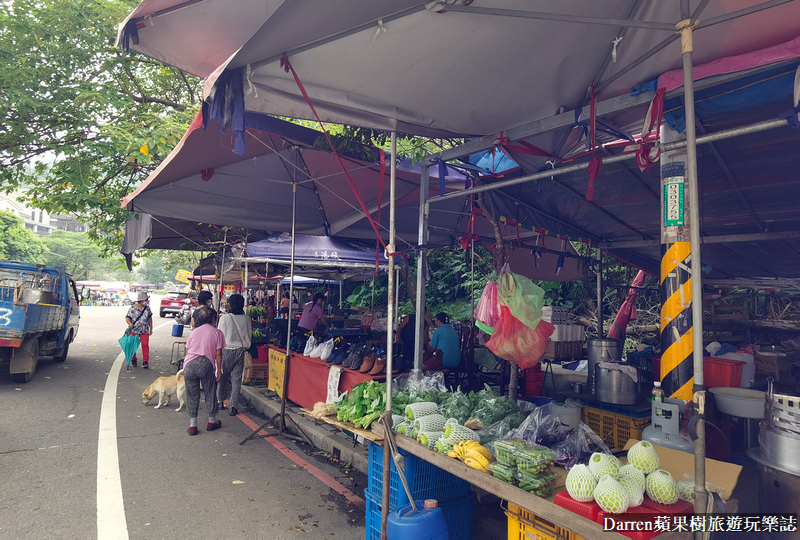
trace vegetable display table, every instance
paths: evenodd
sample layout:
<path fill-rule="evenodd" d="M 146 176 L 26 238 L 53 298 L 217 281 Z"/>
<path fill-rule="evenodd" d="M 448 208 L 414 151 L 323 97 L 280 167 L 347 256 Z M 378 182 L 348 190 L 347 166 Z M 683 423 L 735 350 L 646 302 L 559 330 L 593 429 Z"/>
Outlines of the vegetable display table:
<path fill-rule="evenodd" d="M 287 388 L 287 399 L 305 408 L 312 408 L 317 402 L 326 402 L 329 373 L 332 366 L 319 358 L 313 358 L 296 353 L 292 353 L 289 362 L 289 374 Z M 385 380 L 385 375 L 373 376 L 348 369 L 342 368 L 338 388 L 340 394 L 358 384 L 370 380 Z M 286 349 L 280 349 L 272 345 L 270 348 L 277 350 L 284 354 Z"/>

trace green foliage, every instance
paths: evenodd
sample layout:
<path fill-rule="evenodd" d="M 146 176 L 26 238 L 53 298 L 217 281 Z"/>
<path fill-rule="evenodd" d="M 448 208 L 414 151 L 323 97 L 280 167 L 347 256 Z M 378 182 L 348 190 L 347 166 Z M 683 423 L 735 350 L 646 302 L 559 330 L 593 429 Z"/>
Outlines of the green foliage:
<path fill-rule="evenodd" d="M 44 246 L 39 238 L 32 232 L 25 227 L 22 219 L 12 213 L 5 211 L 0 211 L 0 259 L 16 260 L 17 261 L 35 263 L 42 263 L 42 255 L 44 251 Z"/>
<path fill-rule="evenodd" d="M 118 277 L 124 280 L 120 260 L 103 259 L 101 249 L 95 244 L 91 242 L 87 234 L 56 230 L 43 240 L 46 250 L 44 258 L 46 264 L 57 266 L 63 265 L 75 280 L 114 280 Z"/>
<path fill-rule="evenodd" d="M 200 258 L 199 253 L 182 251 L 158 250 L 146 250 L 142 253 L 145 257 L 137 269 L 137 280 L 141 283 L 148 283 L 155 284 L 164 282 L 174 280 L 178 270 L 182 269 L 192 271 L 197 265 Z"/>
<path fill-rule="evenodd" d="M 179 140 L 196 111 L 199 81 L 144 57 L 125 53 L 114 46 L 116 26 L 137 3 L 133 0 L 49 0 L 43 3 L 30 0 L 7 0 L 0 16 L 0 180 L 4 190 L 22 189 L 30 205 L 53 213 L 73 213 L 90 226 L 89 236 L 109 250 L 118 247 L 126 211 L 119 208 L 120 200 L 148 175 Z"/>

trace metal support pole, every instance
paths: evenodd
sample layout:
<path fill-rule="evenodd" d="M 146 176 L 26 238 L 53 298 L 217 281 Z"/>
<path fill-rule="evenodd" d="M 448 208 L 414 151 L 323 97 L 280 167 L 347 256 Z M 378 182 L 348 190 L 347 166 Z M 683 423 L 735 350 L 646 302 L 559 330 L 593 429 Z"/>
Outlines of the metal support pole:
<path fill-rule="evenodd" d="M 425 322 L 425 280 L 424 271 L 428 232 L 428 220 L 430 209 L 428 201 L 429 179 L 429 167 L 424 160 L 421 167 L 420 186 L 420 200 L 418 234 L 417 280 L 416 303 L 415 353 L 414 358 L 414 370 L 422 370 L 423 356 Z"/>
<path fill-rule="evenodd" d="M 597 284 L 596 286 L 597 290 L 597 333 L 599 340 L 604 337 L 603 299 L 603 284 L 602 275 L 603 271 L 602 250 L 598 247 L 596 256 L 597 262 L 597 272 L 596 276 Z"/>
<path fill-rule="evenodd" d="M 245 307 L 249 304 L 249 271 L 248 264 L 249 263 L 245 262 L 244 273 L 244 293 Z"/>
<path fill-rule="evenodd" d="M 295 265 L 295 238 L 296 216 L 297 186 L 297 182 L 293 180 L 292 187 L 292 223 L 291 250 L 290 263 L 289 304 L 287 318 L 287 326 L 286 353 L 284 363 L 283 392 L 282 390 L 279 434 L 283 435 L 285 427 L 287 392 L 290 364 L 291 351 L 290 347 L 291 341 L 291 323 L 293 314 L 292 311 L 293 286 Z"/>
<path fill-rule="evenodd" d="M 705 487 L 705 427 L 703 418 L 705 397 L 704 393 L 703 368 L 702 288 L 702 271 L 700 233 L 699 190 L 698 185 L 695 116 L 692 55 L 693 47 L 693 26 L 690 17 L 690 0 L 681 0 L 681 15 L 684 19 L 676 25 L 680 33 L 684 80 L 684 103 L 687 122 L 686 126 L 687 158 L 686 170 L 689 192 L 689 213 L 692 279 L 692 318 L 694 327 L 693 365 L 694 377 L 693 394 L 700 420 L 696 424 L 697 439 L 695 443 L 695 513 L 703 513 L 707 511 L 708 494 Z M 695 533 L 695 538 L 703 538 L 703 533 Z"/>
<path fill-rule="evenodd" d="M 392 379 L 394 332 L 394 291 L 396 286 L 395 275 L 395 224 L 396 151 L 396 132 L 391 132 L 390 202 L 389 213 L 389 241 L 387 245 L 388 258 L 387 311 L 386 375 L 387 382 L 386 384 L 385 413 L 387 421 L 384 428 L 391 429 L 392 401 Z M 382 508 L 381 523 L 381 539 L 385 540 L 389 510 L 390 488 L 390 475 L 392 458 L 389 437 L 384 437 L 383 456 Z"/>
<path fill-rule="evenodd" d="M 343 304 L 343 297 L 342 299 L 343 293 L 343 279 L 339 279 L 339 309 L 342 310 Z"/>
<path fill-rule="evenodd" d="M 216 309 L 218 313 L 220 311 L 222 296 L 223 295 L 225 263 L 224 262 L 226 249 L 227 239 L 227 233 L 225 231 L 224 236 L 222 254 L 220 265 L 220 278 L 217 301 Z"/>

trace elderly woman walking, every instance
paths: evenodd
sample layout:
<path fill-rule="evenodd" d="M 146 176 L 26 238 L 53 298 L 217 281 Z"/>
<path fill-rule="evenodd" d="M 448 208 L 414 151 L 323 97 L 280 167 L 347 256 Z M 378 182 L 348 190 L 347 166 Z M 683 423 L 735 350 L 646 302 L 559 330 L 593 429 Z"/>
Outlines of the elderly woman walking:
<path fill-rule="evenodd" d="M 238 409 L 244 363 L 244 357 L 251 344 L 251 318 L 243 312 L 244 300 L 243 295 L 233 294 L 229 299 L 231 313 L 221 316 L 218 327 L 224 334 L 226 345 L 222 352 L 222 375 L 217 388 L 218 408 L 225 409 L 224 400 L 230 395 L 230 407 L 229 416 L 237 416 Z M 232 387 L 229 395 L 228 391 L 229 382 Z"/>
<path fill-rule="evenodd" d="M 196 325 L 186 343 L 186 352 L 183 371 L 186 386 L 187 406 L 190 422 L 190 426 L 187 431 L 191 436 L 198 435 L 197 420 L 200 398 L 200 385 L 202 381 L 208 418 L 207 431 L 212 431 L 221 427 L 221 422 L 215 418 L 218 411 L 216 393 L 217 382 L 221 378 L 222 362 L 222 351 L 226 344 L 224 334 L 213 326 L 216 321 L 216 311 L 208 307 L 201 307 L 197 312 Z"/>

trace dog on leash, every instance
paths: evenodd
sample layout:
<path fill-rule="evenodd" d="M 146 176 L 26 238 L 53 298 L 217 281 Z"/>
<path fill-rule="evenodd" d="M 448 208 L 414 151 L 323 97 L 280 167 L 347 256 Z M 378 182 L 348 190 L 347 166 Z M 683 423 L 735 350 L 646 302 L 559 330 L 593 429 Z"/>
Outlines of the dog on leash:
<path fill-rule="evenodd" d="M 177 395 L 179 402 L 179 406 L 175 411 L 180 411 L 184 406 L 186 398 L 185 379 L 184 381 L 183 370 L 180 370 L 176 375 L 169 377 L 159 377 L 149 386 L 143 391 L 142 396 L 143 404 L 147 404 L 158 394 L 158 403 L 154 409 L 159 409 L 162 405 L 167 406 L 172 395 Z"/>

